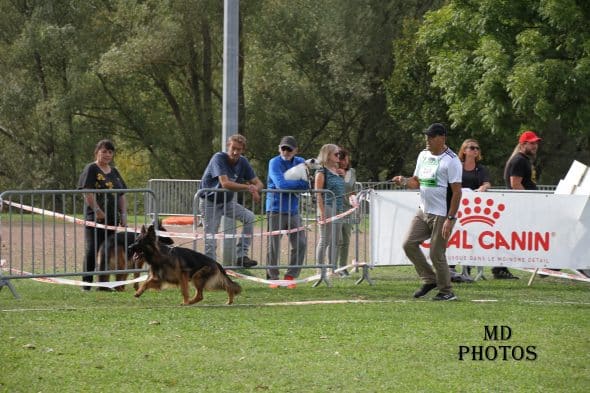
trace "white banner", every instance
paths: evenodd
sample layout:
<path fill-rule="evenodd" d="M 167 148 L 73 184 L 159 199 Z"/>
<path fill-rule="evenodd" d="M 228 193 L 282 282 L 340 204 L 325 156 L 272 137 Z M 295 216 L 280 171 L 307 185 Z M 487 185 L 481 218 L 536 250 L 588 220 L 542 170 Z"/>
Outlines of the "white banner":
<path fill-rule="evenodd" d="M 481 193 L 464 191 L 455 225 L 446 252 L 448 263 L 452 265 L 499 266 L 526 268 L 557 268 L 590 269 L 590 206 L 589 197 L 585 195 L 560 195 L 536 193 L 491 192 Z M 371 263 L 377 265 L 402 265 L 411 264 L 403 252 L 402 243 L 411 222 L 419 206 L 419 193 L 415 191 L 376 191 L 370 195 L 371 231 Z M 422 249 L 428 259 L 428 240 L 422 244 Z"/>

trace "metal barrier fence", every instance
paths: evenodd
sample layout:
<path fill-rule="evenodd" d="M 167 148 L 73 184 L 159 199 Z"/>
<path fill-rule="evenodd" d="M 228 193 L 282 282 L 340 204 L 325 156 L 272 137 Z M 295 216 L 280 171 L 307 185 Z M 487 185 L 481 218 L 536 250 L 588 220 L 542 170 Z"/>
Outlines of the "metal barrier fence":
<path fill-rule="evenodd" d="M 0 203 L 6 210 L 0 217 L 1 248 L 0 257 L 4 264 L 0 272 L 0 286 L 9 284 L 11 279 L 71 276 L 102 276 L 110 274 L 124 275 L 139 272 L 126 258 L 123 266 L 101 270 L 87 271 L 84 266 L 85 226 L 101 224 L 83 220 L 84 194 L 102 192 L 93 190 L 50 190 L 46 191 L 7 191 L 0 194 Z M 289 272 L 291 258 L 301 261 L 301 269 L 311 269 L 312 275 L 319 271 L 319 278 L 315 285 L 324 282 L 328 285 L 330 271 L 338 268 L 336 247 L 330 248 L 332 255 L 326 255 L 318 264 L 317 253 L 322 227 L 332 228 L 332 244 L 336 238 L 334 229 L 339 228 L 341 222 L 354 222 L 352 231 L 353 235 L 348 246 L 350 258 L 345 263 L 350 265 L 352 261 L 369 261 L 369 225 L 362 208 L 352 210 L 325 224 L 318 222 L 315 200 L 318 194 L 332 194 L 326 190 L 299 192 L 277 190 L 263 190 L 261 201 L 254 202 L 249 193 L 233 193 L 235 200 L 252 212 L 252 230 L 249 257 L 258 261 L 258 265 L 252 268 L 252 274 L 261 273 L 264 277 L 272 264 L 269 259 L 270 240 L 280 238 L 275 249 L 278 259 L 277 267 L 282 275 Z M 138 232 L 143 224 L 152 222 L 154 216 L 159 217 L 159 201 L 152 189 L 124 190 L 128 203 L 128 228 L 108 228 L 113 230 Z M 285 197 L 297 195 L 301 226 L 276 232 L 270 232 L 269 218 L 265 210 L 266 194 L 279 192 Z M 217 244 L 224 245 L 222 254 L 226 267 L 236 269 L 242 267 L 234 262 L 241 253 L 237 246 L 244 243 L 241 234 L 243 226 L 234 212 L 228 212 L 228 221 L 223 223 L 221 230 L 209 235 Z M 176 245 L 190 248 L 205 253 L 205 227 L 198 226 L 196 220 L 194 226 L 172 226 L 167 228 Z M 227 191 L 215 189 L 196 191 L 188 211 L 177 211 L 180 215 L 192 211 L 195 218 L 202 214 L 201 195 L 206 193 L 215 195 L 212 204 L 222 200 L 221 206 L 229 206 Z M 299 251 L 292 249 L 289 243 L 289 235 L 295 233 L 304 234 L 307 244 L 304 255 L 293 255 Z M 125 236 L 126 243 L 106 242 L 106 247 L 116 251 L 118 247 L 127 248 L 129 241 Z M 113 283 L 96 283 L 92 286 L 114 288 Z M 367 275 L 363 274 L 363 278 L 370 282 Z"/>
<path fill-rule="evenodd" d="M 193 215 L 193 197 L 200 187 L 201 180 L 169 179 L 150 179 L 147 187 L 153 194 L 158 202 L 158 213 L 161 215 Z M 153 214 L 154 210 L 154 206 L 146 201 L 146 214 Z"/>
<path fill-rule="evenodd" d="M 92 275 L 118 273 L 127 273 L 130 267 L 126 259 L 123 268 L 107 269 L 101 272 L 85 270 L 85 229 L 94 227 L 94 244 L 99 238 L 116 253 L 118 247 L 126 249 L 126 245 L 114 242 L 109 246 L 109 235 L 116 230 L 136 232 L 147 219 L 143 211 L 143 202 L 147 199 L 151 199 L 157 216 L 157 203 L 149 189 L 128 189 L 124 191 L 128 218 L 127 227 L 106 227 L 96 220 L 90 221 L 83 219 L 86 206 L 84 194 L 94 194 L 99 198 L 103 197 L 108 200 L 106 196 L 118 192 L 101 190 L 42 190 L 6 191 L 0 194 L 0 204 L 3 212 L 0 216 L 0 230 L 1 236 L 0 259 L 3 265 L 0 271 L 0 289 L 9 279 L 22 278 L 55 277 L 81 275 Z M 104 206 L 105 216 L 111 216 L 119 209 L 117 198 L 113 198 L 114 204 Z"/>

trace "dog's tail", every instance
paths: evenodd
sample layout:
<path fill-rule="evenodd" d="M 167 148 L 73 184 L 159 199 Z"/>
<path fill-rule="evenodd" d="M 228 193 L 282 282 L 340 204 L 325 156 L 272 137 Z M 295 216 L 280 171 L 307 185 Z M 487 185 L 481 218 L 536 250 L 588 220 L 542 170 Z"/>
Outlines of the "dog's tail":
<path fill-rule="evenodd" d="M 208 281 L 205 288 L 211 290 L 224 290 L 228 292 L 232 297 L 241 293 L 242 287 L 238 283 L 233 281 L 227 274 L 224 268 L 220 264 L 216 262 L 217 267 L 217 271 Z"/>

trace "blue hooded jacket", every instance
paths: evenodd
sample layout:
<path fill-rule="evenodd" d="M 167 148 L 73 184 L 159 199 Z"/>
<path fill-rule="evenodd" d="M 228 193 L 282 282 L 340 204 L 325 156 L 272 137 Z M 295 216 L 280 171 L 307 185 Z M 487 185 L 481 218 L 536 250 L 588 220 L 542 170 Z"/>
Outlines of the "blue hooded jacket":
<path fill-rule="evenodd" d="M 283 175 L 287 170 L 301 163 L 305 162 L 304 158 L 296 156 L 291 160 L 284 160 L 279 154 L 269 161 L 267 184 L 267 189 L 274 190 L 309 190 L 309 182 L 305 180 L 286 180 Z M 298 214 L 298 193 L 290 193 L 267 192 L 266 199 L 266 212 L 291 214 L 292 215 Z"/>

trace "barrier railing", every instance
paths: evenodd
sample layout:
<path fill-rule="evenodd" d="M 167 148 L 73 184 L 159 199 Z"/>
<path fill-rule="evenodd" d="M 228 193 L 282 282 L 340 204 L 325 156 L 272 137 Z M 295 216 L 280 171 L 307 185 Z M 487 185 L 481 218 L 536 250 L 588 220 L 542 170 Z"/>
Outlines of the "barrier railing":
<path fill-rule="evenodd" d="M 64 276 L 103 276 L 112 274 L 124 276 L 129 273 L 137 273 L 144 270 L 134 268 L 123 252 L 124 264 L 114 269 L 104 265 L 103 270 L 87 271 L 84 266 L 84 227 L 95 226 L 103 231 L 95 236 L 105 236 L 104 226 L 97 222 L 84 220 L 84 194 L 104 192 L 97 190 L 26 190 L 22 191 L 7 191 L 0 194 L 0 202 L 5 211 L 0 218 L 1 239 L 0 258 L 4 264 L 0 272 L 0 289 L 3 285 L 12 288 L 9 280 L 20 278 L 58 278 Z M 274 252 L 278 255 L 277 269 L 283 274 L 289 271 L 292 258 L 300 262 L 300 269 L 316 269 L 318 273 L 306 278 L 318 285 L 323 282 L 330 286 L 329 275 L 338 270 L 336 255 L 327 256 L 318 264 L 317 251 L 322 226 L 330 226 L 332 239 L 334 244 L 334 229 L 338 223 L 356 217 L 350 248 L 353 261 L 368 260 L 368 221 L 363 217 L 362 206 L 339 215 L 336 220 L 318 221 L 315 197 L 320 193 L 327 195 L 332 193 L 326 190 L 299 192 L 283 190 L 263 190 L 261 202 L 254 202 L 248 193 L 234 193 L 236 200 L 251 211 L 254 217 L 249 257 L 260 262 L 253 270 L 267 270 L 274 266 L 269 258 L 270 248 L 270 239 L 281 237 Z M 194 222 L 193 227 L 171 227 L 165 235 L 174 238 L 176 245 L 192 248 L 205 254 L 205 239 L 211 235 L 217 243 L 223 244 L 224 266 L 235 269 L 242 267 L 235 263 L 239 250 L 237 246 L 242 238 L 242 226 L 235 215 L 229 214 L 230 221 L 213 234 L 207 234 L 205 228 Z M 127 228 L 107 227 L 110 231 L 125 232 L 138 232 L 144 223 L 151 223 L 154 217 L 159 217 L 159 201 L 152 189 L 125 190 L 129 220 Z M 265 198 L 268 193 L 280 193 L 286 197 L 297 194 L 301 227 L 283 230 L 273 231 L 265 207 Z M 200 193 L 213 193 L 227 202 L 227 190 L 199 190 L 194 194 L 190 209 L 195 217 L 201 214 Z M 305 253 L 302 258 L 290 246 L 288 236 L 293 233 L 304 234 L 307 241 Z M 117 254 L 117 248 L 127 249 L 129 240 L 126 236 L 123 244 L 106 240 L 105 245 Z M 117 281 L 113 282 L 94 282 L 92 286 L 115 288 L 126 283 Z M 178 211 L 178 214 L 191 215 L 190 211 Z M 336 247 L 328 249 L 336 254 Z M 359 282 L 368 277 L 365 273 Z M 292 219 L 288 213 L 286 219 Z"/>
<path fill-rule="evenodd" d="M 0 259 L 3 265 L 0 271 L 4 285 L 7 280 L 19 278 L 58 277 L 68 276 L 110 274 L 128 273 L 131 269 L 126 257 L 127 253 L 122 253 L 125 259 L 124 268 L 109 269 L 88 271 L 84 266 L 85 246 L 85 228 L 94 228 L 94 239 L 104 240 L 105 246 L 118 253 L 118 248 L 126 248 L 128 242 L 109 244 L 110 239 L 108 235 L 115 232 L 137 232 L 142 224 L 149 221 L 143 211 L 143 201 L 154 197 L 151 191 L 146 189 L 125 189 L 127 217 L 127 227 L 107 226 L 95 220 L 89 221 L 84 219 L 85 203 L 84 195 L 91 193 L 98 196 L 116 193 L 116 191 L 94 190 L 11 190 L 0 193 L 0 203 L 3 212 L 0 216 L 0 229 L 2 245 L 0 249 Z M 114 204 L 105 206 L 105 215 L 110 216 L 119 209 L 117 198 L 113 198 Z M 157 218 L 157 201 L 153 200 L 154 211 Z"/>
<path fill-rule="evenodd" d="M 177 179 L 149 179 L 147 188 L 150 189 L 158 203 L 158 213 L 161 215 L 190 215 L 192 212 L 193 197 L 200 187 L 201 180 Z M 154 212 L 154 206 L 147 201 L 146 204 L 146 212 L 148 215 Z"/>

